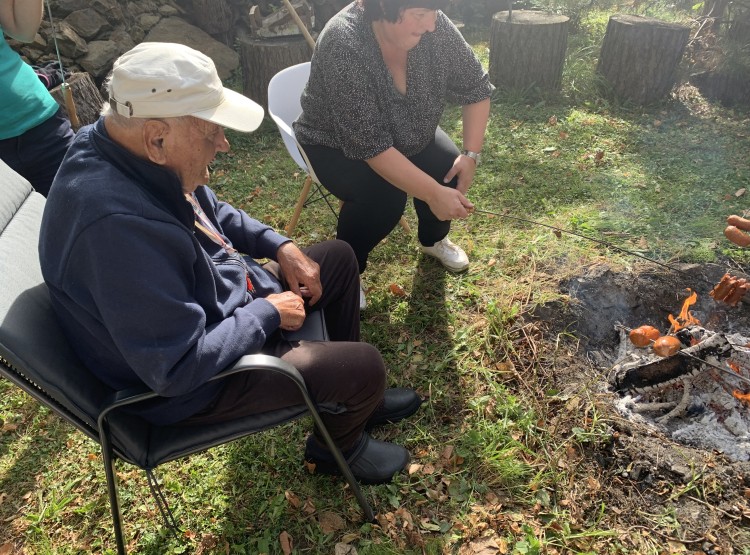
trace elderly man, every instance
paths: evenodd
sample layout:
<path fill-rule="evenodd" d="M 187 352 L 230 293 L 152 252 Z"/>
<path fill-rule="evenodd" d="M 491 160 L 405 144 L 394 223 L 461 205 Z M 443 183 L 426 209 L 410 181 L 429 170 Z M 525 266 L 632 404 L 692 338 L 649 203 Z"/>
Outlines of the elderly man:
<path fill-rule="evenodd" d="M 217 198 L 208 187 L 208 167 L 217 153 L 230 150 L 223 127 L 251 133 L 263 120 L 263 108 L 243 96 L 223 87 L 211 59 L 186 46 L 166 43 L 142 43 L 116 60 L 108 83 L 109 99 L 98 122 L 79 131 L 61 166 L 46 205 L 40 240 L 41 268 L 63 328 L 83 362 L 109 386 L 119 389 L 144 383 L 163 397 L 137 410 L 142 417 L 157 424 L 191 424 L 221 421 L 303 403 L 297 388 L 278 375 L 247 373 L 210 385 L 206 380 L 245 354 L 260 352 L 282 357 L 298 368 L 318 403 L 336 403 L 341 412 L 321 415 L 357 478 L 368 483 L 386 482 L 407 464 L 409 456 L 404 447 L 370 438 L 364 429 L 412 415 L 422 401 L 412 389 L 385 389 L 385 367 L 375 347 L 359 341 L 358 266 L 351 250 L 344 242 L 329 241 L 301 250 L 292 241 Z M 331 342 L 286 341 L 283 331 L 299 329 L 309 309 L 324 308 Z M 338 473 L 333 459 L 314 430 L 307 440 L 305 456 L 320 473 Z M 263 266 L 254 259 L 270 259 Z"/>

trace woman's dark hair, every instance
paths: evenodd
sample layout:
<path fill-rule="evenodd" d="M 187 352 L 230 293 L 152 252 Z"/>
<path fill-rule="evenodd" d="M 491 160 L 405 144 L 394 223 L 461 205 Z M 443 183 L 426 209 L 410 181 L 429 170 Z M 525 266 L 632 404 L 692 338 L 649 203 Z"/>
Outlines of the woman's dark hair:
<path fill-rule="evenodd" d="M 441 10 L 445 9 L 450 0 L 359 0 L 364 9 L 364 16 L 367 21 L 374 21 L 383 19 L 390 22 L 395 23 L 400 19 L 402 10 L 409 8 L 424 8 L 432 10 Z"/>

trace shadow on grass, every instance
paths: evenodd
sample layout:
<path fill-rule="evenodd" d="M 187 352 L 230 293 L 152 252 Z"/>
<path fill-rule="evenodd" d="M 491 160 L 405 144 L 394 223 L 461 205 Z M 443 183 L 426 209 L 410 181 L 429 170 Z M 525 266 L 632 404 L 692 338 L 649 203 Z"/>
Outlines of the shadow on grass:
<path fill-rule="evenodd" d="M 446 271 L 437 261 L 426 255 L 420 253 L 412 286 L 412 291 L 406 323 L 416 339 L 421 341 L 420 350 L 424 351 L 424 361 L 432 361 L 428 365 L 420 364 L 421 369 L 415 378 L 415 384 L 422 392 L 431 396 L 430 402 L 431 410 L 438 414 L 442 422 L 436 424 L 445 425 L 463 410 L 465 400 L 462 395 L 458 373 L 451 324 L 453 317 L 449 309 L 450 301 L 446 300 Z"/>
<path fill-rule="evenodd" d="M 14 460 L 9 467 L 0 474 L 0 493 L 6 494 L 0 505 L 0 545 L 7 542 L 14 543 L 20 540 L 19 531 L 13 524 L 13 520 L 26 518 L 29 524 L 24 527 L 24 531 L 36 527 L 38 533 L 45 535 L 52 535 L 45 530 L 62 516 L 55 510 L 54 491 L 47 491 L 46 479 L 40 482 L 39 477 L 46 470 L 56 465 L 58 454 L 65 449 L 70 433 L 74 431 L 63 423 L 59 425 L 51 425 L 50 420 L 53 416 L 29 397 L 17 410 L 25 416 L 24 420 L 29 423 L 13 432 L 6 432 L 0 436 L 0 457 Z"/>

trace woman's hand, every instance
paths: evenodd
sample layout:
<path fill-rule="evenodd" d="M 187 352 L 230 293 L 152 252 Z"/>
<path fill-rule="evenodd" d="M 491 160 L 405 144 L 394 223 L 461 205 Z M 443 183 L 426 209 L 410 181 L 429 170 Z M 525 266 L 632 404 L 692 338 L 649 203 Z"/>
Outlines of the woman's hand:
<path fill-rule="evenodd" d="M 311 307 L 319 300 L 322 294 L 322 285 L 320 279 L 320 269 L 318 264 L 307 256 L 292 242 L 287 242 L 280 246 L 277 252 L 277 261 L 280 266 L 283 275 L 291 292 L 301 297 L 308 297 Z"/>
<path fill-rule="evenodd" d="M 444 186 L 438 185 L 430 199 L 426 201 L 431 210 L 437 218 L 444 221 L 468 217 L 475 207 L 460 191 Z"/>
<path fill-rule="evenodd" d="M 455 176 L 458 176 L 457 190 L 465 195 L 468 191 L 472 184 L 476 169 L 477 164 L 476 161 L 469 157 L 462 154 L 455 159 L 451 169 L 449 171 L 445 176 L 443 180 L 446 183 L 450 182 Z"/>
<path fill-rule="evenodd" d="M 268 301 L 276 308 L 280 315 L 281 319 L 280 328 L 284 330 L 291 331 L 299 329 L 304 322 L 306 315 L 302 297 L 290 291 L 270 295 L 264 298 Z"/>

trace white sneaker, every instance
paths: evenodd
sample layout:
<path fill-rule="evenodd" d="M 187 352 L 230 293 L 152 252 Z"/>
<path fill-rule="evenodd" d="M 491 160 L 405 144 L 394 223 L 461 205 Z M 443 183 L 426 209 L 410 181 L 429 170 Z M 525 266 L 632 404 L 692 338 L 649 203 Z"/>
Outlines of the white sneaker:
<path fill-rule="evenodd" d="M 437 242 L 431 247 L 421 245 L 422 252 L 437 259 L 449 270 L 453 272 L 460 272 L 466 270 L 469 265 L 469 261 L 465 252 L 459 247 L 453 243 L 447 237 L 442 240 Z"/>
<path fill-rule="evenodd" d="M 361 311 L 365 309 L 367 307 L 367 303 L 364 289 L 361 283 L 360 286 L 360 294 L 359 298 L 360 308 Z"/>

